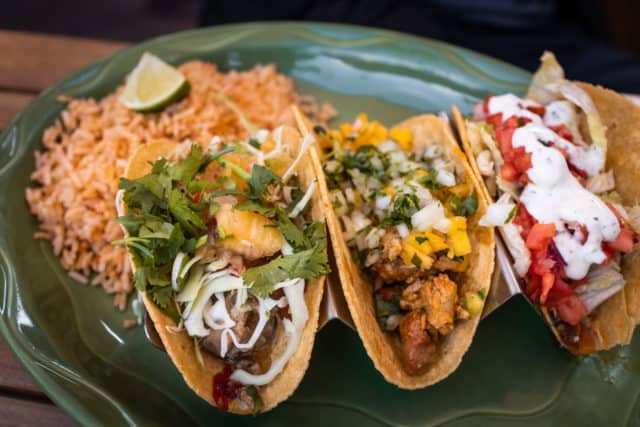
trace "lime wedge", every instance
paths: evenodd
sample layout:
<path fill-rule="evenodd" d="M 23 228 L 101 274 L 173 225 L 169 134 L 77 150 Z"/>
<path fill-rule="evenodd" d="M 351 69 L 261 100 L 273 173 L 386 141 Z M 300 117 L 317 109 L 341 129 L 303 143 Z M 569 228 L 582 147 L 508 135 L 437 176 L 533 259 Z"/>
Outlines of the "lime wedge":
<path fill-rule="evenodd" d="M 145 52 L 137 65 L 130 73 L 120 100 L 129 109 L 142 112 L 159 110 L 183 97 L 189 91 L 189 84 L 183 74 L 151 53 Z"/>

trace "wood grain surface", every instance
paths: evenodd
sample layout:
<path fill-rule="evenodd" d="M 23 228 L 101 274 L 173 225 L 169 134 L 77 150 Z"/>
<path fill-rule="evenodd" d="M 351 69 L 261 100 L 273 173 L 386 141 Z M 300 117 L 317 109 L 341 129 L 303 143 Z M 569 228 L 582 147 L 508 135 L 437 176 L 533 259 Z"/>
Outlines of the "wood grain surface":
<path fill-rule="evenodd" d="M 12 118 L 32 99 L 41 91 L 67 75 L 100 58 L 124 48 L 127 44 L 105 41 L 73 38 L 53 35 L 0 30 L 0 129 L 7 125 Z M 0 335 L 0 427 L 9 426 L 49 426 L 64 427 L 77 425 L 74 420 L 54 405 L 24 369 Z"/>

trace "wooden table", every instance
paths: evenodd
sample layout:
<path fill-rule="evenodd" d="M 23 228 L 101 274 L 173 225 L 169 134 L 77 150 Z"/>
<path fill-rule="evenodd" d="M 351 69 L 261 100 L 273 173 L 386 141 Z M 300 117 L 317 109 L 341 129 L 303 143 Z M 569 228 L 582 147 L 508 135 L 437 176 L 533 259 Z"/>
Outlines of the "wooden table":
<path fill-rule="evenodd" d="M 0 128 L 4 127 L 14 115 L 42 90 L 72 72 L 98 59 L 125 47 L 122 43 L 64 37 L 53 35 L 6 31 L 0 30 Z M 52 403 L 22 367 L 0 335 L 0 426 L 54 426 L 59 427 L 77 425 L 72 419 Z"/>

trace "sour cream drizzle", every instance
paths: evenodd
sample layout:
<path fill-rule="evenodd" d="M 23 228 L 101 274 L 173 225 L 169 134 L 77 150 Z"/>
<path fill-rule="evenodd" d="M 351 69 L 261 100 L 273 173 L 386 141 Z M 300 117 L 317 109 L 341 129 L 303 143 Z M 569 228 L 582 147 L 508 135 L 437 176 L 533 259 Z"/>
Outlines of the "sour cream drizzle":
<path fill-rule="evenodd" d="M 549 145 L 555 145 L 563 148 L 569 152 L 569 158 L 572 163 L 592 175 L 598 173 L 604 165 L 604 156 L 602 150 L 594 146 L 577 146 L 565 140 L 546 127 L 540 117 L 525 109 L 528 106 L 536 104 L 510 94 L 492 98 L 489 102 L 490 114 L 503 113 L 503 121 L 512 116 L 532 118 L 532 122 L 515 130 L 512 139 L 513 148 L 524 147 L 525 151 L 531 154 L 532 167 L 526 172 L 531 181 L 521 193 L 520 201 L 539 223 L 555 223 L 557 233 L 553 240 L 566 263 L 565 271 L 569 278 L 577 280 L 584 278 L 588 272 L 591 264 L 600 264 L 607 258 L 601 248 L 602 241 L 613 241 L 620 232 L 620 224 L 615 215 L 601 199 L 585 189 L 571 173 L 564 155 Z M 587 241 L 580 243 L 584 237 L 580 231 L 578 225 L 584 225 L 588 231 Z M 554 115 L 557 123 L 559 114 Z"/>
<path fill-rule="evenodd" d="M 527 109 L 527 107 L 541 107 L 541 105 L 529 100 L 522 99 L 512 94 L 491 97 L 488 106 L 490 114 L 502 113 L 502 120 L 505 121 L 512 116 L 530 119 L 531 123 L 539 125 L 541 136 L 547 144 L 551 144 L 563 149 L 568 153 L 571 164 L 592 176 L 600 172 L 604 166 L 605 158 L 603 150 L 599 146 L 574 143 L 561 137 L 545 126 L 556 126 L 562 124 L 570 124 L 572 117 L 572 110 L 562 101 L 549 104 L 549 111 L 545 114 L 544 119 Z"/>

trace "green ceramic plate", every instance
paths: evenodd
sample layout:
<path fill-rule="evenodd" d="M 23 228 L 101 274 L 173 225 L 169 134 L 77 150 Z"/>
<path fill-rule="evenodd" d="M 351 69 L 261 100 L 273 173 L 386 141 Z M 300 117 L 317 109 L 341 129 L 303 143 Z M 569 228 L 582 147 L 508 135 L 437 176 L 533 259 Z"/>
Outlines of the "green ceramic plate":
<path fill-rule="evenodd" d="M 124 51 L 89 66 L 47 90 L 25 108 L 0 135 L 0 329 L 16 355 L 52 399 L 84 425 L 189 425 L 223 423 L 227 425 L 273 425 L 292 424 L 345 426 L 362 425 L 510 425 L 517 424 L 546 425 L 639 425 L 640 351 L 638 339 L 632 349 L 607 359 L 576 360 L 558 347 L 538 317 L 523 300 L 513 300 L 482 322 L 473 345 L 459 369 L 444 381 L 426 390 L 407 392 L 385 383 L 366 355 L 358 336 L 340 323 L 331 323 L 319 332 L 309 371 L 293 397 L 271 412 L 255 418 L 223 415 L 198 398 L 187 388 L 165 354 L 148 344 L 141 328 L 126 330 L 121 327 L 125 315 L 112 309 L 112 298 L 97 289 L 75 283 L 64 274 L 49 246 L 30 237 L 37 227 L 23 196 L 34 166 L 33 150 L 39 147 L 42 132 L 64 108 L 56 99 L 58 95 L 102 97 L 114 89 L 146 49 L 175 64 L 194 58 L 215 62 L 221 69 L 249 68 L 258 63 L 275 62 L 280 70 L 294 78 L 301 91 L 332 103 L 340 112 L 339 120 L 350 119 L 361 110 L 389 124 L 416 113 L 448 110 L 453 103 L 469 113 L 474 102 L 489 92 L 524 91 L 529 76 L 526 72 L 477 54 L 434 41 L 383 31 L 343 25 L 288 24 L 251 24 L 199 30 L 159 38 Z"/>

